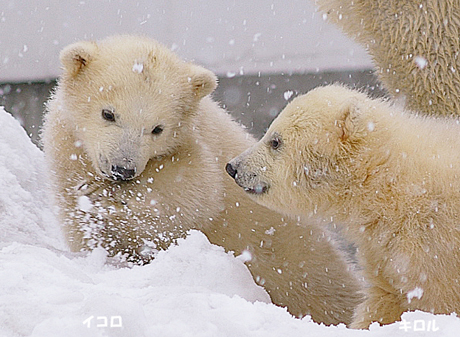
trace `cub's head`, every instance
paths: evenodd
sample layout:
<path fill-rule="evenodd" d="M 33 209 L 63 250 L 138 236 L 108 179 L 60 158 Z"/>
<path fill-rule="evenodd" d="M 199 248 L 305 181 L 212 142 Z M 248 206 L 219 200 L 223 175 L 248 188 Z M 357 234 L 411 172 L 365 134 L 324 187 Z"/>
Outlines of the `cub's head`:
<path fill-rule="evenodd" d="M 191 127 L 190 122 L 201 99 L 212 92 L 216 86 L 216 78 L 213 73 L 199 66 L 184 62 L 165 47 L 153 40 L 137 36 L 116 36 L 97 42 L 78 42 L 63 49 L 60 55 L 63 71 L 56 92 L 66 124 L 71 126 L 77 139 L 77 145 L 83 147 L 98 174 L 104 177 L 115 180 L 129 180 L 142 173 L 150 159 L 172 154 L 182 144 L 187 133 L 184 129 Z"/>
<path fill-rule="evenodd" d="M 316 89 L 305 95 L 295 98 L 280 114 L 273 122 L 269 129 L 260 141 L 228 163 L 226 169 L 239 185 L 258 202 L 270 208 L 290 214 L 311 214 L 328 205 L 332 198 L 336 198 L 348 192 L 343 188 L 354 176 L 350 163 L 356 153 L 362 148 L 369 130 L 369 125 L 360 111 L 365 101 L 370 101 L 365 94 L 336 85 Z"/>

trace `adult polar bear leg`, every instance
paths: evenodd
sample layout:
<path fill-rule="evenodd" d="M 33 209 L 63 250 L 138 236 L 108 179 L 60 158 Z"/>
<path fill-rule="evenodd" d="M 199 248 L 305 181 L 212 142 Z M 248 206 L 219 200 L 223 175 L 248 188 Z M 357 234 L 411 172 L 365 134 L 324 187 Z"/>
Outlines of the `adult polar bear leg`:
<path fill-rule="evenodd" d="M 460 107 L 460 58 L 458 54 L 460 47 L 460 3 L 455 0 L 424 0 L 420 1 L 402 0 L 314 0 L 320 10 L 327 14 L 328 20 L 341 27 L 346 34 L 355 39 L 365 47 L 373 58 L 377 75 L 391 96 L 404 102 L 408 109 L 430 115 L 459 115 Z"/>

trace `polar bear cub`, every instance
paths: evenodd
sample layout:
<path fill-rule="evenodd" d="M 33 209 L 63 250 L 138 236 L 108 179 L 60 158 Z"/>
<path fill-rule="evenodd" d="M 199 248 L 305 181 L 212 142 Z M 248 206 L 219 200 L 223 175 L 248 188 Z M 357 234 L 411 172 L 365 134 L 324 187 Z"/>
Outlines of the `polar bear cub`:
<path fill-rule="evenodd" d="M 369 99 L 365 94 L 337 85 L 332 85 L 316 89 L 293 100 L 274 121 L 265 135 L 259 142 L 229 162 L 226 170 L 244 190 L 260 204 L 288 214 L 302 214 L 312 217 L 317 215 L 326 216 L 335 223 L 342 224 L 349 239 L 356 243 L 367 283 L 367 300 L 358 306 L 352 327 L 367 328 L 372 321 L 387 324 L 399 320 L 404 311 L 416 309 L 436 313 L 460 313 L 460 126 L 458 120 L 432 118 L 416 116 L 391 106 L 386 101 Z"/>

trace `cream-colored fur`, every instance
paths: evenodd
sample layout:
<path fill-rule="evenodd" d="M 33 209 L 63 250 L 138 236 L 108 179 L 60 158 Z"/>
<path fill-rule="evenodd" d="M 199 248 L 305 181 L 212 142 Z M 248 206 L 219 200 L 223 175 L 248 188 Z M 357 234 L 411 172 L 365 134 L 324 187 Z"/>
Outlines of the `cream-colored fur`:
<path fill-rule="evenodd" d="M 116 36 L 97 42 L 79 42 L 65 48 L 60 55 L 64 71 L 53 96 L 48 103 L 43 134 L 44 151 L 52 174 L 57 202 L 72 251 L 90 250 L 102 246 L 113 256 L 123 257 L 129 261 L 146 262 L 153 258 L 155 251 L 166 248 L 190 229 L 201 229 L 211 242 L 239 254 L 248 250 L 253 257 L 247 264 L 255 280 L 267 290 L 275 304 L 287 307 L 292 314 L 298 316 L 310 314 L 315 321 L 329 324 L 350 323 L 354 309 L 361 300 L 358 283 L 349 271 L 346 262 L 330 240 L 328 233 L 309 224 L 299 224 L 259 205 L 243 194 L 224 171 L 225 163 L 256 141 L 208 96 L 216 86 L 215 74 L 196 65 L 184 62 L 156 41 L 136 36 Z"/>
<path fill-rule="evenodd" d="M 460 3 L 456 0 L 423 0 L 419 1 L 407 0 L 315 0 L 321 10 L 326 13 L 329 20 L 339 26 L 349 35 L 366 47 L 373 59 L 376 66 L 376 74 L 393 97 L 402 99 L 410 110 L 432 115 L 460 115 L 460 109 Z"/>
<path fill-rule="evenodd" d="M 399 320 L 403 311 L 416 310 L 447 314 L 460 311 L 460 125 L 458 120 L 421 117 L 397 109 L 386 102 L 371 99 L 362 93 L 335 85 L 316 89 L 293 100 L 274 121 L 265 135 L 259 142 L 232 160 L 229 164 L 237 182 L 259 203 L 273 209 L 289 214 L 301 213 L 308 217 L 325 216 L 338 224 L 346 224 L 343 229 L 350 240 L 356 243 L 359 257 L 369 286 L 366 300 L 358 308 L 352 327 L 365 329 L 374 321 L 385 324 Z"/>

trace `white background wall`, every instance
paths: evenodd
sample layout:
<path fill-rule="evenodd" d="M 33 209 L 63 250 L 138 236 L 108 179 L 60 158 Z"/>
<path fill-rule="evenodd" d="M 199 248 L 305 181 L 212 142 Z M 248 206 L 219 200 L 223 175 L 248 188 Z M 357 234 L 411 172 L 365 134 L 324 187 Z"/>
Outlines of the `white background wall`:
<path fill-rule="evenodd" d="M 344 69 L 363 69 L 372 67 L 370 59 L 363 49 L 347 38 L 332 25 L 324 21 L 321 13 L 317 13 L 311 0 L 154 0 L 0 0 L 0 82 L 37 80 L 56 77 L 59 73 L 58 53 L 65 45 L 81 39 L 99 39 L 115 33 L 139 33 L 151 36 L 169 46 L 181 56 L 199 63 L 222 75 L 263 73 L 292 72 L 308 72 Z"/>

